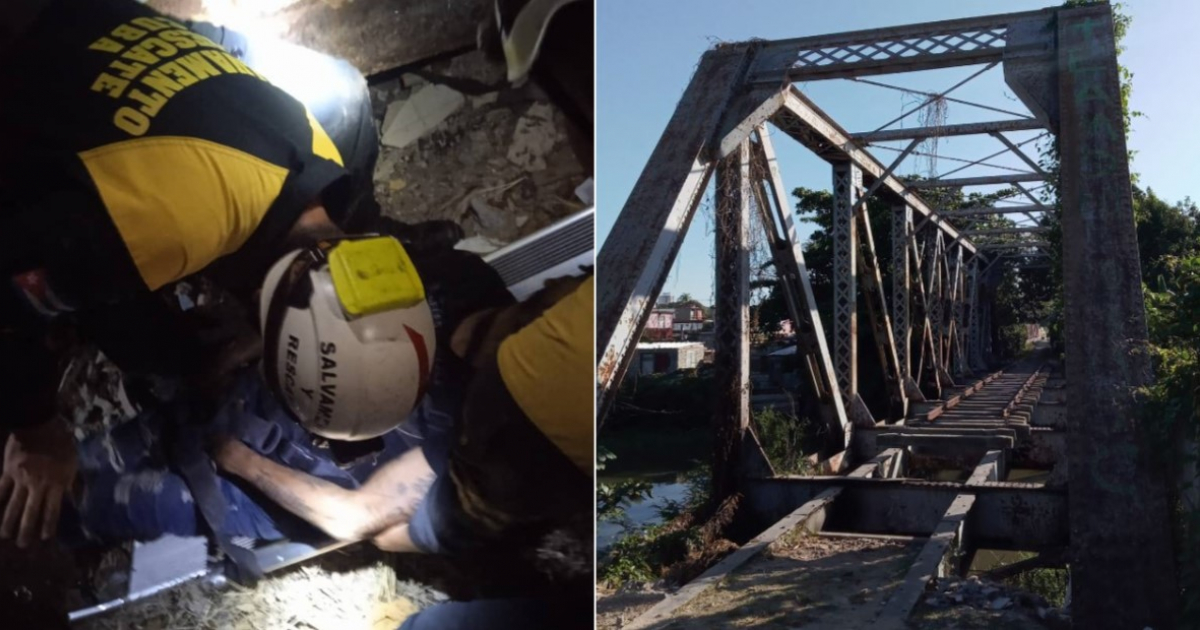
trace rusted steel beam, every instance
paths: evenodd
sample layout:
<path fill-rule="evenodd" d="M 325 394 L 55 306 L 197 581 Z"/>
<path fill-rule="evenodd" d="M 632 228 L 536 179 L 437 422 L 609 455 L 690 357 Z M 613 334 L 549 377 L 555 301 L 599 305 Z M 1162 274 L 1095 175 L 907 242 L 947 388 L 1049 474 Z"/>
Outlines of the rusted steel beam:
<path fill-rule="evenodd" d="M 1011 120 L 948 125 L 937 127 L 919 127 L 866 132 L 852 133 L 851 137 L 855 140 L 863 143 L 892 141 L 969 135 L 1008 131 L 1042 130 L 1045 126 L 1035 119 L 1017 119 Z"/>
<path fill-rule="evenodd" d="M 597 286 L 597 424 L 602 424 L 633 353 L 634 348 L 710 178 L 723 115 L 740 91 L 750 58 L 749 48 L 730 46 L 705 53 L 696 72 L 597 257 L 597 268 L 604 269 Z"/>
<path fill-rule="evenodd" d="M 715 428 L 712 478 L 711 505 L 717 505 L 737 492 L 742 441 L 750 423 L 749 308 L 750 155 L 748 138 L 742 142 L 740 150 L 721 161 L 716 170 L 715 290 L 714 327 L 715 334 L 713 422 Z"/>
<path fill-rule="evenodd" d="M 862 187 L 862 173 L 852 162 L 842 162 L 833 164 L 832 192 L 833 196 L 832 225 L 831 231 L 833 242 L 833 267 L 832 272 L 834 308 L 833 313 L 833 361 L 838 384 L 852 421 L 867 426 L 873 425 L 873 421 L 867 420 L 858 412 L 856 419 L 857 371 L 857 263 L 858 235 L 854 213 Z"/>
<path fill-rule="evenodd" d="M 1023 241 L 1019 242 L 999 243 L 985 243 L 979 245 L 980 249 L 987 251 L 1006 250 L 1010 249 L 1031 248 L 1048 248 L 1051 244 L 1045 241 Z"/>
<path fill-rule="evenodd" d="M 809 379 L 803 379 L 809 390 L 804 402 L 813 404 L 827 431 L 827 457 L 848 447 L 851 432 L 843 399 L 837 384 L 832 359 L 797 232 L 788 189 L 784 185 L 771 139 L 765 128 L 760 126 L 754 134 L 757 141 L 751 144 L 755 167 L 751 174 L 756 178 L 757 206 L 775 264 L 777 277 L 794 324 L 799 352 L 804 355 Z"/>
<path fill-rule="evenodd" d="M 782 131 L 800 142 L 829 163 L 850 162 L 861 168 L 866 183 L 872 183 L 886 172 L 886 167 L 867 151 L 857 146 L 846 132 L 806 97 L 793 87 L 789 87 L 785 93 L 781 108 L 772 117 L 771 122 Z M 909 203 L 916 213 L 929 220 L 952 239 L 958 239 L 960 233 L 942 217 L 933 211 L 919 196 L 896 177 L 886 176 L 879 193 L 890 201 Z M 962 244 L 972 255 L 977 251 L 970 239 L 963 239 Z"/>
<path fill-rule="evenodd" d="M 885 386 L 891 403 L 888 420 L 894 422 L 903 418 L 907 413 L 907 397 L 904 390 L 904 375 L 900 363 L 891 321 L 888 311 L 877 253 L 868 215 L 865 208 L 860 208 L 857 214 L 858 227 L 860 231 L 860 240 L 857 253 L 859 265 L 862 269 L 863 293 L 877 353 L 883 373 Z"/>
<path fill-rule="evenodd" d="M 911 270 L 908 253 L 908 242 L 912 228 L 912 210 L 905 204 L 897 204 L 892 206 L 892 228 L 891 232 L 893 261 L 892 274 L 893 283 L 892 320 L 898 360 L 902 379 L 906 380 L 911 378 L 911 344 L 912 326 L 910 318 L 911 292 Z"/>
<path fill-rule="evenodd" d="M 955 497 L 900 584 L 884 605 L 874 626 L 886 630 L 898 630 L 908 627 L 905 622 L 923 595 L 930 580 L 944 574 L 943 566 L 949 559 L 952 563 L 954 558 L 947 558 L 960 551 L 962 541 L 965 535 L 967 518 L 977 498 L 970 494 L 960 494 Z"/>
<path fill-rule="evenodd" d="M 835 506 L 836 518 L 855 531 L 870 533 L 927 535 L 936 529 L 950 503 L 960 494 L 975 495 L 971 527 L 977 544 L 986 548 L 1035 550 L 1041 548 L 1066 546 L 1069 536 L 1066 511 L 1068 494 L 1065 489 L 1045 487 L 1039 484 L 991 482 L 971 486 L 955 482 L 936 482 L 905 479 L 862 479 L 832 476 L 812 477 L 777 476 L 771 479 L 746 480 L 743 508 L 758 522 L 774 522 L 830 487 L 841 487 L 842 492 Z"/>
<path fill-rule="evenodd" d="M 1020 182 L 1027 182 L 1044 181 L 1046 176 L 1039 173 L 1015 173 L 1017 174 L 941 179 L 921 180 L 909 182 L 909 187 L 916 189 L 923 189 L 947 187 L 959 187 L 981 185 L 1008 184 Z"/>
<path fill-rule="evenodd" d="M 1072 619 L 1075 627 L 1171 627 L 1175 624 L 1179 593 L 1172 542 L 1168 484 L 1159 451 L 1148 442 L 1139 390 L 1151 383 L 1151 365 L 1122 103 L 1111 7 L 1105 4 L 1059 11 L 1057 20 L 1062 238 L 1066 334 L 1069 474 L 1072 545 Z"/>
<path fill-rule="evenodd" d="M 948 218 L 998 214 L 1011 214 L 1037 212 L 1045 212 L 1048 208 L 1044 206 L 1034 205 L 1015 205 L 1013 206 L 1001 206 L 978 208 L 973 208 L 958 210 L 944 210 L 940 211 L 941 215 Z"/>
<path fill-rule="evenodd" d="M 915 71 L 997 61 L 1003 58 L 1005 39 L 1004 34 L 1009 25 L 1045 13 L 1039 12 L 1024 12 L 890 27 L 767 42 L 751 76 L 751 81 L 778 84 L 782 82 Z"/>
<path fill-rule="evenodd" d="M 1038 234 L 1050 232 L 1049 228 L 1037 226 L 1038 227 L 1015 227 L 977 230 L 968 230 L 964 233 L 973 236 L 999 235 L 1016 234 Z"/>

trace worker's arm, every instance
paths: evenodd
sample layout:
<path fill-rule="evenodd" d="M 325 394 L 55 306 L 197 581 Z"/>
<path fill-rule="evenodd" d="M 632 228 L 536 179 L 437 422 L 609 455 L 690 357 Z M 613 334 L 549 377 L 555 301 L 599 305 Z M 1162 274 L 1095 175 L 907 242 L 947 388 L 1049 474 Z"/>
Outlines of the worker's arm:
<path fill-rule="evenodd" d="M 411 450 L 381 467 L 358 490 L 347 490 L 329 482 L 279 464 L 259 454 L 235 439 L 226 439 L 214 453 L 214 458 L 222 469 L 246 480 L 280 505 L 338 540 L 353 541 L 389 534 L 409 520 L 434 480 L 434 475 L 420 448 Z"/>

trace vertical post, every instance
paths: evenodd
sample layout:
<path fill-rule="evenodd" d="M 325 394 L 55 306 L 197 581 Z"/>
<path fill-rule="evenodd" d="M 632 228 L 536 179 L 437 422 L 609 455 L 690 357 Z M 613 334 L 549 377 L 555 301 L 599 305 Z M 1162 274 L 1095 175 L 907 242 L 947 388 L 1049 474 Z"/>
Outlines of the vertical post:
<path fill-rule="evenodd" d="M 980 324 L 978 294 L 979 256 L 974 256 L 971 260 L 968 270 L 967 285 L 967 363 L 970 371 L 978 371 L 980 364 Z"/>
<path fill-rule="evenodd" d="M 844 403 L 838 387 L 827 340 L 812 288 L 789 201 L 790 197 L 779 170 L 773 145 L 765 127 L 761 126 L 754 132 L 759 142 L 751 144 L 751 174 L 755 184 L 755 202 L 775 261 L 777 277 L 784 294 L 795 327 L 798 352 L 803 353 L 811 387 L 810 395 L 805 396 L 805 404 L 816 410 L 827 430 L 826 455 L 831 456 L 842 451 L 849 445 L 851 434 Z"/>
<path fill-rule="evenodd" d="M 963 334 L 965 325 L 964 310 L 965 280 L 966 276 L 963 258 L 963 249 L 961 244 L 955 244 L 954 288 L 952 306 L 953 332 L 953 375 L 960 380 L 967 371 L 965 363 L 965 354 L 963 346 L 965 335 Z"/>
<path fill-rule="evenodd" d="M 833 165 L 833 227 L 834 339 L 834 364 L 848 417 L 853 424 L 860 426 L 874 426 L 874 420 L 858 394 L 857 371 L 858 356 L 857 339 L 857 265 L 859 242 L 854 210 L 862 193 L 862 171 L 851 162 L 840 162 Z"/>
<path fill-rule="evenodd" d="M 934 345 L 930 315 L 930 298 L 923 274 L 930 268 L 930 262 L 922 253 L 922 249 L 914 230 L 910 230 L 912 237 L 909 243 L 911 261 L 913 269 L 913 284 L 916 290 L 912 293 L 914 310 L 912 319 L 921 324 L 921 330 L 918 340 L 919 352 L 913 378 L 910 382 L 909 395 L 915 401 L 923 401 L 923 391 L 917 383 L 929 386 L 929 390 L 936 399 L 941 397 L 941 388 L 934 365 Z M 932 373 L 934 378 L 926 380 L 924 376 L 926 372 Z M 924 251 L 929 252 L 930 248 L 926 246 Z"/>
<path fill-rule="evenodd" d="M 750 209 L 749 140 L 744 140 L 738 149 L 718 164 L 716 172 L 716 302 L 714 316 L 714 328 L 716 339 L 714 374 L 714 448 L 712 505 L 716 505 L 737 491 L 742 440 L 750 420 L 749 397 L 749 237 Z"/>
<path fill-rule="evenodd" d="M 1173 628 L 1178 601 L 1167 495 L 1167 478 L 1158 462 L 1161 456 L 1148 444 L 1141 428 L 1142 410 L 1135 391 L 1151 382 L 1147 332 L 1111 10 L 1108 5 L 1058 11 L 1058 55 L 1063 264 L 1066 332 L 1069 503 L 1072 555 L 1072 617 L 1076 627 Z"/>
<path fill-rule="evenodd" d="M 843 399 L 849 403 L 857 392 L 857 231 L 852 210 L 857 202 L 862 180 L 861 171 L 851 162 L 833 164 L 833 205 L 832 224 L 833 246 L 834 332 L 834 365 Z"/>
<path fill-rule="evenodd" d="M 892 421 L 903 419 L 907 412 L 907 399 L 905 394 L 903 373 L 900 367 L 891 318 L 888 312 L 878 257 L 874 242 L 869 215 L 865 204 L 861 204 L 856 212 L 859 232 L 858 262 L 862 273 L 864 301 L 866 305 L 874 342 L 890 401 L 888 416 Z"/>
<path fill-rule="evenodd" d="M 638 340 L 708 184 L 713 168 L 713 146 L 725 110 L 740 90 L 752 53 L 749 47 L 731 46 L 705 53 L 693 77 L 596 258 L 597 268 L 606 270 L 599 274 L 597 285 L 597 422 L 601 424 L 616 395 L 622 378 L 632 358 Z"/>
<path fill-rule="evenodd" d="M 990 363 L 993 359 L 993 343 L 994 335 L 992 314 L 992 310 L 994 296 L 992 291 L 988 291 L 982 308 L 983 324 L 981 331 L 983 338 L 983 346 L 982 350 L 985 363 Z"/>
<path fill-rule="evenodd" d="M 892 299 L 894 335 L 902 378 L 906 380 L 912 378 L 910 353 L 912 332 L 910 318 L 910 268 L 908 262 L 908 243 L 911 236 L 912 224 L 912 208 L 906 204 L 893 205 L 892 213 L 893 295 Z"/>
<path fill-rule="evenodd" d="M 926 264 L 928 276 L 926 296 L 930 322 L 930 329 L 932 340 L 931 370 L 934 376 L 934 380 L 940 384 L 944 367 L 943 358 L 944 348 L 943 344 L 944 312 L 942 272 L 943 267 L 942 234 L 939 230 L 930 234 L 926 249 L 927 260 Z"/>

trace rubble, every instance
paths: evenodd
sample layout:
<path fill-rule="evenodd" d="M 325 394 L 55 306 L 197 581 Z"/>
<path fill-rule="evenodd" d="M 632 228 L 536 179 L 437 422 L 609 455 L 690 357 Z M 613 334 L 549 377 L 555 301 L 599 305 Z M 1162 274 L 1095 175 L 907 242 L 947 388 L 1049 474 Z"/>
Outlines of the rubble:
<path fill-rule="evenodd" d="M 1050 604 L 1044 597 L 1000 584 L 982 580 L 977 576 L 972 575 L 965 579 L 951 577 L 938 579 L 932 590 L 922 602 L 927 609 L 938 610 L 948 609 L 958 606 L 1008 615 L 1012 614 L 1042 620 L 1056 627 L 1060 625 L 1069 623 L 1069 613 Z"/>
<path fill-rule="evenodd" d="M 542 171 L 546 169 L 546 158 L 560 137 L 553 121 L 554 112 L 550 105 L 545 103 L 535 103 L 517 123 L 507 155 L 509 161 L 530 172 Z"/>
<path fill-rule="evenodd" d="M 465 97 L 459 92 L 443 85 L 427 85 L 422 87 L 405 100 L 393 102 L 388 106 L 382 128 L 382 143 L 395 148 L 403 148 L 419 139 L 424 137 L 465 104 Z"/>
<path fill-rule="evenodd" d="M 471 236 L 455 245 L 455 249 L 471 252 L 481 256 L 489 254 L 504 247 L 507 243 L 495 241 L 485 236 Z"/>

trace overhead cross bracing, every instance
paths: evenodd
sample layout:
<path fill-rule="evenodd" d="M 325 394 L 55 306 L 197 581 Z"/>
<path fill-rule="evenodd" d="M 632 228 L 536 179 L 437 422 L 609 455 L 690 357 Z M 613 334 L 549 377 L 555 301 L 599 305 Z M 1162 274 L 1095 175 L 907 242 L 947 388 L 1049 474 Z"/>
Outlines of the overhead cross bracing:
<path fill-rule="evenodd" d="M 886 428 L 898 435 L 921 406 L 949 399 L 992 367 L 997 323 L 992 315 L 999 273 L 1041 273 L 1026 261 L 1033 257 L 1061 261 L 1067 362 L 1065 418 L 1070 510 L 1055 512 L 1061 531 L 1069 531 L 1075 623 L 1097 628 L 1116 620 L 1128 627 L 1164 626 L 1174 592 L 1170 543 L 1151 523 L 1166 521 L 1166 496 L 1152 468 L 1140 464 L 1138 449 L 1114 450 L 1113 444 L 1132 444 L 1131 419 L 1139 416 L 1136 392 L 1150 374 L 1142 296 L 1111 11 L 1105 4 L 966 19 L 780 41 L 720 45 L 706 53 L 598 256 L 597 397 L 601 425 L 692 218 L 713 181 L 716 260 L 715 425 L 720 446 L 713 459 L 714 489 L 745 495 L 745 509 L 756 510 L 755 485 L 779 483 L 750 426 L 748 231 L 765 227 L 783 295 L 796 327 L 802 400 L 809 415 L 827 428 L 820 466 L 825 473 L 876 474 L 853 447 L 860 437 Z M 824 322 L 814 296 L 787 190 L 788 166 L 772 158 L 773 145 L 794 141 L 827 163 L 832 193 L 832 321 Z M 825 80 L 850 78 L 863 88 L 907 93 L 898 113 L 854 124 L 852 133 L 817 105 L 812 95 Z M 858 342 L 865 330 L 876 356 L 886 402 L 871 409 L 861 397 Z M 861 76 L 972 66 L 939 86 L 914 90 Z M 936 530 L 943 540 L 979 506 L 977 493 L 956 491 Z M 938 169 L 945 145 L 980 138 L 991 144 L 985 157 L 954 156 L 952 170 Z M 979 81 L 1000 79 L 1013 96 L 995 105 L 968 94 Z M 1060 210 L 1059 246 L 1038 231 L 1050 209 L 1047 192 L 1055 192 Z M 891 207 L 890 233 L 877 233 L 866 213 L 870 197 Z M 1041 141 L 1056 143 L 1059 168 L 1048 173 L 1035 151 Z M 853 495 L 882 497 L 912 488 L 887 482 Z M 1103 595 L 1114 591 L 1139 593 L 1136 604 Z M 953 120 L 949 115 L 969 108 L 985 119 Z M 892 260 L 880 260 L 876 244 L 891 242 Z M 1114 538 L 1139 541 L 1130 547 L 1110 544 Z M 1096 382 L 1112 385 L 1100 396 L 1093 395 Z M 969 203 L 946 205 L 960 191 Z M 930 162 L 926 173 L 913 168 L 918 159 Z M 973 234 L 1008 227 L 1011 234 Z M 1155 516 L 1129 520 L 1129 512 Z M 900 436 L 895 448 L 913 446 Z"/>

